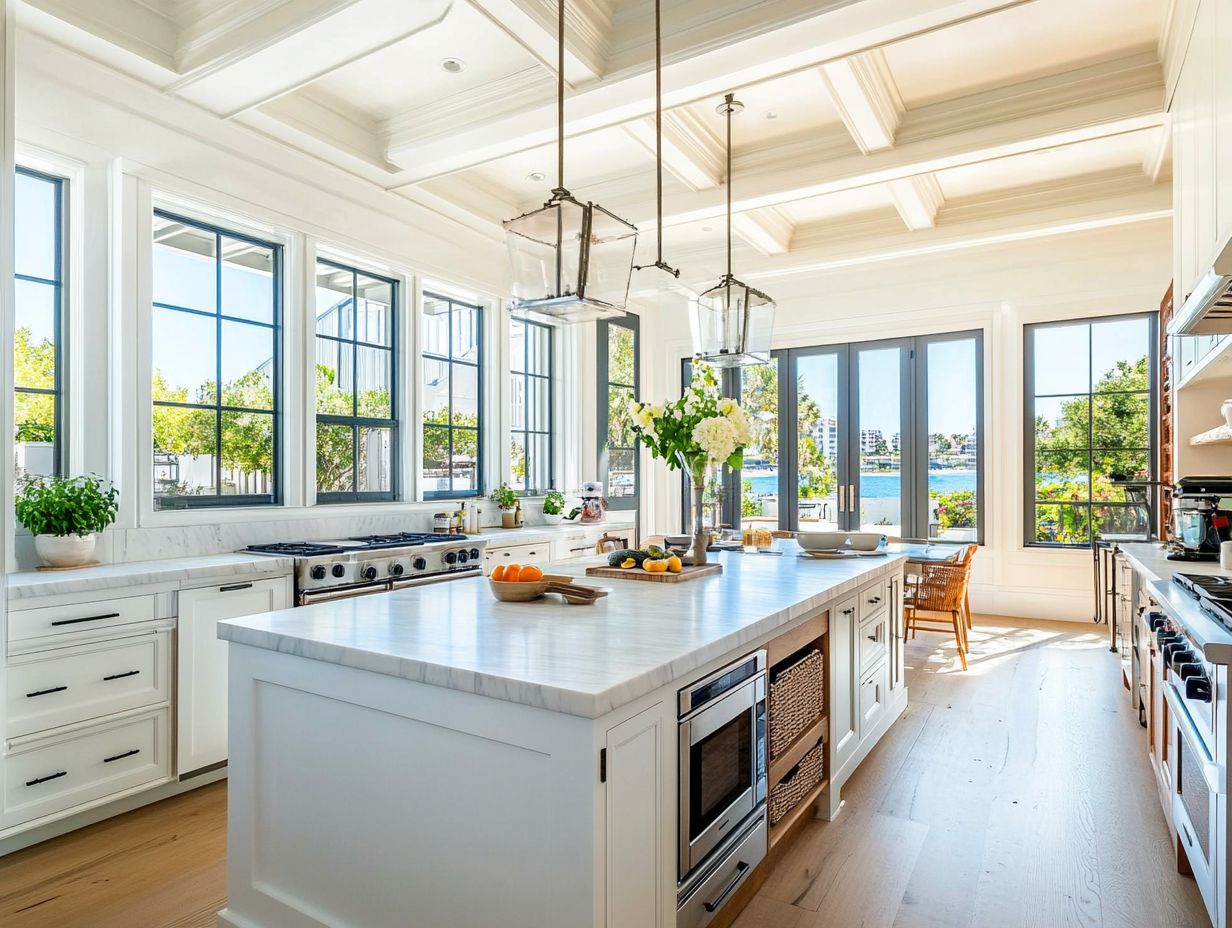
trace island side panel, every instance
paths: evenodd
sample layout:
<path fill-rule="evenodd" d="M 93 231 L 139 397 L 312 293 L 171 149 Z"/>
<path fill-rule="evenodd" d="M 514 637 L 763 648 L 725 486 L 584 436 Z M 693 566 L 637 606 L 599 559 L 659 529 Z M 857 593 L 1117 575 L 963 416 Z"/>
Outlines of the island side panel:
<path fill-rule="evenodd" d="M 592 721 L 233 643 L 231 647 L 228 903 L 219 924 L 236 928 L 361 928 L 447 925 L 451 928 L 576 928 L 594 923 L 601 866 L 595 855 L 596 762 Z"/>

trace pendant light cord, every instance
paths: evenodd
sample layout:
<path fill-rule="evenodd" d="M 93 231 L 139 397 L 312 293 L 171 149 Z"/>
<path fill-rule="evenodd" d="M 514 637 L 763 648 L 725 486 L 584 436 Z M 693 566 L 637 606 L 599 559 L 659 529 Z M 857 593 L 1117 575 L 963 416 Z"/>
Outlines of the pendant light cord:
<path fill-rule="evenodd" d="M 565 0 L 558 0 L 558 96 L 557 105 L 558 127 L 558 190 L 563 193 L 566 189 L 564 179 L 564 163 L 565 126 L 564 119 L 565 91 Z"/>
<path fill-rule="evenodd" d="M 726 185 L 727 215 L 726 219 L 727 231 L 727 278 L 732 278 L 732 122 L 734 94 L 728 93 L 725 98 L 726 122 Z"/>
<path fill-rule="evenodd" d="M 655 96 L 656 100 L 655 119 L 656 192 L 657 226 L 657 260 L 651 265 L 636 265 L 633 270 L 640 270 L 650 267 L 656 267 L 671 274 L 674 278 L 679 278 L 680 271 L 663 261 L 663 172 L 662 149 L 662 93 L 661 16 L 660 0 L 655 0 Z"/>

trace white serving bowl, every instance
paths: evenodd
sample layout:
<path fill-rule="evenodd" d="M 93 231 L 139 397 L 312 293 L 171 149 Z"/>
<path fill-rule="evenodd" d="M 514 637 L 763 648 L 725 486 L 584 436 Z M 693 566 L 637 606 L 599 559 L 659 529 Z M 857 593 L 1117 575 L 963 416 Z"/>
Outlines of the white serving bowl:
<path fill-rule="evenodd" d="M 879 533 L 864 532 L 862 533 L 851 533 L 849 536 L 850 543 L 853 549 L 859 551 L 874 551 L 886 542 L 886 536 Z"/>
<path fill-rule="evenodd" d="M 796 534 L 796 541 L 807 551 L 834 551 L 843 547 L 846 543 L 850 533 L 846 532 L 821 532 L 801 531 Z"/>

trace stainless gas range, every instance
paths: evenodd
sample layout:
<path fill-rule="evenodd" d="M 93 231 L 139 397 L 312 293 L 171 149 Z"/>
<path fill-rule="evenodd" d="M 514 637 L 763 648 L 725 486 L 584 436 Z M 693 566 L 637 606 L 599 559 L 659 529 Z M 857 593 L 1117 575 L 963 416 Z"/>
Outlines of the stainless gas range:
<path fill-rule="evenodd" d="M 295 605 L 300 605 L 482 575 L 484 540 L 469 536 L 420 533 L 398 533 L 355 537 L 335 541 L 280 543 L 248 546 L 249 553 L 293 558 L 295 563 Z"/>

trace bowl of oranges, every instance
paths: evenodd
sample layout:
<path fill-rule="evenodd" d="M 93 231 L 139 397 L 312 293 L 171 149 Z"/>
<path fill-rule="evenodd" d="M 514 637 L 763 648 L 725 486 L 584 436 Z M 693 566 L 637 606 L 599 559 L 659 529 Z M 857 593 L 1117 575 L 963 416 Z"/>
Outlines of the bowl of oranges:
<path fill-rule="evenodd" d="M 503 602 L 528 602 L 541 598 L 553 583 L 570 583 L 571 577 L 545 575 L 542 569 L 533 564 L 523 565 L 511 563 L 496 565 L 489 577 L 490 587 L 496 599 Z"/>

